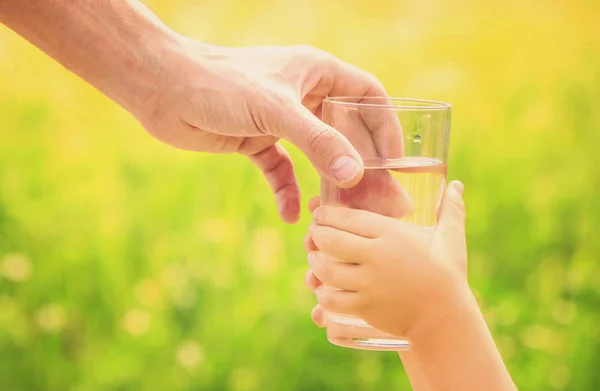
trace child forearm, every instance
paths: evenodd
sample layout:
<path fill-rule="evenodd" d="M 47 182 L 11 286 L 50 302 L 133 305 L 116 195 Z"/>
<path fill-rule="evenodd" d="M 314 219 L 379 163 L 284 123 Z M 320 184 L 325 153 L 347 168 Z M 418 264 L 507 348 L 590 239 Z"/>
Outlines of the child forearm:
<path fill-rule="evenodd" d="M 508 372 L 497 349 L 474 297 L 469 292 L 465 297 L 464 305 L 441 322 L 411 337 L 411 351 L 399 354 L 415 391 L 451 391 L 455 390 L 468 391 L 513 391 L 517 389 Z"/>
<path fill-rule="evenodd" d="M 434 391 L 434 390 L 429 383 L 421 365 L 417 360 L 413 351 L 408 351 L 404 352 L 399 352 L 399 355 L 402 362 L 404 368 L 409 378 L 411 384 L 414 391 Z"/>

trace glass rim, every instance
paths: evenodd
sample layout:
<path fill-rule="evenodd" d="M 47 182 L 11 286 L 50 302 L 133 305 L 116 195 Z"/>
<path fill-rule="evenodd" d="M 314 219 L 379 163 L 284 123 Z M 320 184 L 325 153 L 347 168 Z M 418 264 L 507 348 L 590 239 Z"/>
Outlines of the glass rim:
<path fill-rule="evenodd" d="M 357 108 L 373 108 L 399 110 L 448 110 L 452 108 L 451 104 L 446 102 L 430 100 L 407 98 L 390 97 L 380 96 L 335 96 L 325 98 L 322 102 L 336 105 Z M 367 100 L 370 99 L 384 99 L 393 103 L 367 103 L 361 101 L 363 100 Z M 400 105 L 392 104 L 397 101 Z M 358 102 L 353 102 L 350 100 L 358 100 Z"/>

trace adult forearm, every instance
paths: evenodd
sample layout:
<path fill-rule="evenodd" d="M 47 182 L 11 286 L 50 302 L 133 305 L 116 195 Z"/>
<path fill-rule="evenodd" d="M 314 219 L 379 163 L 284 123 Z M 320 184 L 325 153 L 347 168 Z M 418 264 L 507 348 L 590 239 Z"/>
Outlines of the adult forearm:
<path fill-rule="evenodd" d="M 412 338 L 411 351 L 400 355 L 415 391 L 430 390 L 442 391 L 451 390 L 474 391 L 478 390 L 499 391 L 514 391 L 516 388 L 505 366 L 474 298 L 469 295 L 462 306 L 452 315 L 436 326 L 417 335 Z"/>
<path fill-rule="evenodd" d="M 169 52 L 177 48 L 178 36 L 166 26 L 142 4 L 136 0 L 0 0 L 0 21 L 43 51 L 67 68 L 88 82 L 136 116 L 143 107 L 145 102 L 152 93 L 158 75 L 163 67 Z"/>

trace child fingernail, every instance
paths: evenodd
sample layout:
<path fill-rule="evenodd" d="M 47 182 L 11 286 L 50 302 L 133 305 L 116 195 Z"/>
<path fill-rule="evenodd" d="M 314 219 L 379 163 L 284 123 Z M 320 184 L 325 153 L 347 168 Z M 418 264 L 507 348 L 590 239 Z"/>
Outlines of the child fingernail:
<path fill-rule="evenodd" d="M 315 288 L 315 293 L 317 297 L 318 300 L 319 298 L 320 297 L 322 293 L 324 288 L 323 285 L 321 285 Z"/>
<path fill-rule="evenodd" d="M 304 249 L 308 252 L 310 252 L 312 249 L 312 245 L 311 247 L 312 241 L 312 239 L 309 233 L 304 238 L 303 245 Z"/>
<path fill-rule="evenodd" d="M 464 190 L 464 185 L 462 182 L 458 181 L 454 181 L 453 184 L 453 188 L 461 195 L 463 194 Z"/>
<path fill-rule="evenodd" d="M 312 216 L 314 221 L 317 221 L 320 210 L 320 208 L 318 207 L 313 211 Z"/>

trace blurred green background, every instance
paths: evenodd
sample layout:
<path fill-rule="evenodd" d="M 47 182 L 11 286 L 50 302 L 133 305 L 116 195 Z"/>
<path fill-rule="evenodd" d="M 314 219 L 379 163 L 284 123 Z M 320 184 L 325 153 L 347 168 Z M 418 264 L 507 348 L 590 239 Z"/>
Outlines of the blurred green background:
<path fill-rule="evenodd" d="M 280 223 L 268 186 L 255 168 L 242 156 L 214 156 L 177 151 L 154 140 L 124 111 L 4 27 L 0 29 L 0 390 L 406 390 L 411 389 L 396 354 L 352 351 L 332 346 L 308 316 L 316 299 L 304 289 L 305 255 L 301 243 L 309 221 L 307 214 L 296 227 Z M 450 177 L 465 181 L 470 253 L 470 278 L 509 368 L 522 390 L 596 390 L 600 379 L 600 225 L 600 34 L 598 1 L 367 1 L 149 0 L 145 2 L 174 29 L 215 45 L 312 44 L 376 74 L 392 95 L 450 101 L 454 106 Z M 305 158 L 293 150 L 305 201 L 318 192 L 318 177 Z"/>

